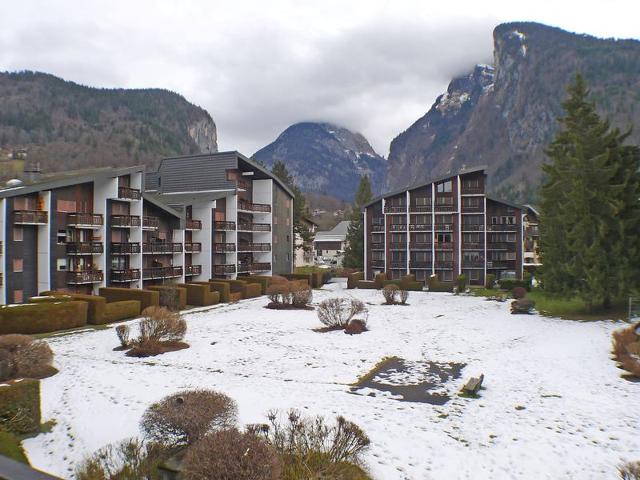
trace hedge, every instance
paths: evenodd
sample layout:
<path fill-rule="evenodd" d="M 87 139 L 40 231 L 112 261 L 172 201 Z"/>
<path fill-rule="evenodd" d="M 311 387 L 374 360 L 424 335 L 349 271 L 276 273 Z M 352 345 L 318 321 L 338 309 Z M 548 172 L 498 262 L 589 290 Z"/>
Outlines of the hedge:
<path fill-rule="evenodd" d="M 86 325 L 87 319 L 88 303 L 83 301 L 62 301 L 55 302 L 9 305 L 0 305 L 0 334 L 8 334 L 13 333 L 30 334 L 45 333 L 74 328 Z"/>
<path fill-rule="evenodd" d="M 304 274 L 301 273 L 297 274 L 284 274 L 280 275 L 282 276 L 288 280 L 305 280 L 310 287 L 315 288 L 313 274 Z"/>
<path fill-rule="evenodd" d="M 531 282 L 523 280 L 506 279 L 504 280 L 499 280 L 499 284 L 500 288 L 506 290 L 510 291 L 516 287 L 524 287 L 528 292 L 531 288 Z"/>
<path fill-rule="evenodd" d="M 171 308 L 182 310 L 186 308 L 187 304 L 187 293 L 186 288 L 181 287 L 174 284 L 169 285 L 165 285 L 151 286 L 145 287 L 149 290 L 160 291 L 160 305 Z"/>
<path fill-rule="evenodd" d="M 43 294 L 33 297 L 28 298 L 27 302 L 32 304 L 39 303 L 47 303 L 68 301 L 72 301 L 74 299 L 70 295 L 54 294 L 54 292 L 46 292 L 46 295 L 43 291 Z"/>
<path fill-rule="evenodd" d="M 424 283 L 416 280 L 414 274 L 406 274 L 401 279 L 401 285 L 404 290 L 411 291 L 423 291 Z"/>
<path fill-rule="evenodd" d="M 101 324 L 106 323 L 104 317 L 107 300 L 103 297 L 95 295 L 82 294 L 70 292 L 53 291 L 51 292 L 41 292 L 50 295 L 49 297 L 33 297 L 29 299 L 29 302 L 36 301 L 34 302 L 44 301 L 43 298 L 54 298 L 67 299 L 78 301 L 84 301 L 88 303 L 87 323 L 92 324 Z"/>
<path fill-rule="evenodd" d="M 188 283 L 190 284 L 174 284 L 177 286 L 185 288 L 187 293 L 187 304 L 194 306 L 207 306 L 219 303 L 220 295 L 217 291 L 211 291 L 211 287 L 208 283 L 202 284 Z"/>
<path fill-rule="evenodd" d="M 261 295 L 266 294 L 266 289 L 270 286 L 271 282 L 271 277 L 267 276 L 256 276 L 253 275 L 249 276 L 241 276 L 237 278 L 244 281 L 248 283 L 257 283 L 261 285 Z"/>
<path fill-rule="evenodd" d="M 0 455 L 28 465 L 28 460 L 22 447 L 20 439 L 12 433 L 0 430 Z"/>
<path fill-rule="evenodd" d="M 158 291 L 143 289 L 134 289 L 110 287 L 101 287 L 99 290 L 99 295 L 105 297 L 108 303 L 127 300 L 136 300 L 140 301 L 142 310 L 150 306 L 159 306 L 159 301 L 160 295 Z"/>
<path fill-rule="evenodd" d="M 361 280 L 356 283 L 356 287 L 359 289 L 377 289 L 375 282 L 366 280 Z"/>
<path fill-rule="evenodd" d="M 2 425 L 2 429 L 15 434 L 21 435 L 39 432 L 41 421 L 40 398 L 40 384 L 39 380 L 33 379 L 22 379 L 3 383 L 0 387 L 0 425 Z"/>
<path fill-rule="evenodd" d="M 212 291 L 217 291 L 219 294 L 220 301 L 224 303 L 229 303 L 230 299 L 231 289 L 229 284 L 224 282 L 214 281 L 208 282 L 201 282 L 209 285 Z"/>
<path fill-rule="evenodd" d="M 429 277 L 428 284 L 428 288 L 430 292 L 453 292 L 454 282 L 445 282 L 439 281 L 437 277 L 434 275 Z"/>
<path fill-rule="evenodd" d="M 398 279 L 394 280 L 385 280 L 382 282 L 382 286 L 383 288 L 389 285 L 394 285 L 398 287 L 399 289 L 402 288 L 402 284 L 401 280 L 396 280 Z"/>
<path fill-rule="evenodd" d="M 261 288 L 260 284 L 255 283 L 243 280 L 224 280 L 211 280 L 216 282 L 227 283 L 230 287 L 230 293 L 234 294 L 241 293 L 241 298 L 252 298 L 260 296 Z M 258 287 L 250 287 L 250 285 L 258 285 Z"/>
<path fill-rule="evenodd" d="M 260 284 L 256 283 L 250 283 L 246 284 L 245 289 L 243 293 L 243 297 L 246 298 L 255 298 L 261 296 L 262 292 L 262 287 Z"/>
<path fill-rule="evenodd" d="M 352 289 L 356 288 L 358 280 L 359 281 L 364 280 L 364 272 L 354 272 L 356 273 L 349 274 L 347 278 L 347 287 L 348 289 Z"/>
<path fill-rule="evenodd" d="M 140 315 L 141 311 L 141 303 L 137 300 L 123 300 L 125 301 L 112 302 L 106 304 L 105 312 L 103 318 L 103 323 L 111 323 L 123 320 L 134 318 Z"/>
<path fill-rule="evenodd" d="M 379 289 L 383 288 L 383 282 L 387 279 L 386 275 L 387 274 L 383 272 L 375 275 L 374 279 L 375 289 Z"/>

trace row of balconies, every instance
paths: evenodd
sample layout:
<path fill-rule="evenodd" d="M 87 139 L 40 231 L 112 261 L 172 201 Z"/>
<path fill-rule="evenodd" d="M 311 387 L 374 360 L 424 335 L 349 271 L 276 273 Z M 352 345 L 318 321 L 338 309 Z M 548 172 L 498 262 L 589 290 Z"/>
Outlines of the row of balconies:
<path fill-rule="evenodd" d="M 237 231 L 256 232 L 267 232 L 271 231 L 271 224 L 265 223 L 239 222 L 237 226 Z M 217 221 L 213 224 L 216 230 L 225 231 L 236 231 L 236 222 L 230 221 Z"/>
<path fill-rule="evenodd" d="M 238 210 L 247 212 L 264 213 L 271 213 L 271 205 L 267 204 L 253 203 L 240 199 L 238 201 Z"/>
<path fill-rule="evenodd" d="M 271 264 L 267 262 L 239 262 L 237 269 L 238 273 L 257 272 L 262 272 L 271 270 Z"/>
<path fill-rule="evenodd" d="M 420 261 L 412 260 L 409 261 L 409 269 L 426 269 L 430 270 L 433 266 L 437 269 L 454 269 L 454 261 L 437 260 L 433 262 L 429 259 Z M 462 268 L 484 268 L 485 264 L 484 260 L 462 260 Z M 405 259 L 401 261 L 390 261 L 388 268 L 395 269 L 407 269 L 407 263 Z M 372 260 L 371 263 L 372 268 L 386 268 L 385 260 Z M 487 262 L 487 268 L 493 268 L 490 266 L 492 262 Z M 506 266 L 502 268 L 507 268 Z"/>
<path fill-rule="evenodd" d="M 515 251 L 515 243 L 487 243 L 487 250 L 496 250 L 494 251 L 508 250 Z M 433 243 L 429 242 L 409 242 L 409 250 L 432 249 Z M 462 250 L 483 250 L 484 248 L 483 243 L 471 243 L 467 242 L 462 244 Z M 389 250 L 407 250 L 407 242 L 391 242 L 387 244 Z M 454 242 L 444 243 L 435 243 L 436 250 L 454 250 Z M 371 243 L 371 250 L 384 250 L 384 243 Z"/>
<path fill-rule="evenodd" d="M 67 283 L 75 285 L 84 284 L 101 283 L 104 279 L 104 274 L 102 270 L 87 269 L 89 270 L 71 271 L 67 272 Z M 176 278 L 181 277 L 183 273 L 183 267 L 179 266 L 167 266 L 163 267 L 142 268 L 142 279 L 146 280 Z M 115 269 L 111 271 L 111 282 L 118 283 L 125 283 L 140 280 L 141 276 L 141 269 Z M 187 265 L 184 270 L 185 275 L 192 276 L 201 274 L 202 270 L 201 265 Z"/>
<path fill-rule="evenodd" d="M 182 253 L 182 243 L 157 242 L 159 243 L 143 243 L 141 248 L 139 243 L 111 243 L 110 246 L 111 253 L 115 255 L 128 255 L 141 253 L 146 254 L 167 254 Z M 102 254 L 104 250 L 103 242 L 73 242 L 66 244 L 66 253 L 69 255 L 91 255 Z M 201 243 L 184 243 L 184 251 L 187 253 L 196 253 L 201 252 Z"/>
<path fill-rule="evenodd" d="M 512 231 L 514 232 L 518 230 L 518 225 L 512 224 L 486 225 L 482 224 L 472 224 L 462 223 L 461 231 L 465 232 L 492 231 Z M 431 224 L 417 224 L 411 223 L 407 225 L 406 223 L 401 223 L 397 224 L 390 224 L 387 230 L 391 232 L 420 231 L 431 231 L 434 226 Z M 435 231 L 454 231 L 455 227 L 454 223 L 435 223 Z M 371 226 L 371 231 L 374 233 L 379 233 L 385 231 L 384 225 L 376 224 Z"/>

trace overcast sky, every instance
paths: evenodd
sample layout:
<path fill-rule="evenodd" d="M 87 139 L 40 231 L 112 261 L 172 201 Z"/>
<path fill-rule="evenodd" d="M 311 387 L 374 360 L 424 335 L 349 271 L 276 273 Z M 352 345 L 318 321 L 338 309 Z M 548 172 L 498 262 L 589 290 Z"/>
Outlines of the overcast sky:
<path fill-rule="evenodd" d="M 0 33 L 0 70 L 40 70 L 87 85 L 102 87 L 156 87 L 174 90 L 209 111 L 217 124 L 220 150 L 238 150 L 248 155 L 274 140 L 285 127 L 299 121 L 331 121 L 364 134 L 378 152 L 386 156 L 390 141 L 428 110 L 438 94 L 444 91 L 451 77 L 468 71 L 477 63 L 489 63 L 492 58 L 492 28 L 501 22 L 523 20 L 538 21 L 573 31 L 605 37 L 640 38 L 640 0 L 560 0 L 510 1 L 344 0 L 239 0 L 121 1 L 1 0 L 3 21 Z"/>

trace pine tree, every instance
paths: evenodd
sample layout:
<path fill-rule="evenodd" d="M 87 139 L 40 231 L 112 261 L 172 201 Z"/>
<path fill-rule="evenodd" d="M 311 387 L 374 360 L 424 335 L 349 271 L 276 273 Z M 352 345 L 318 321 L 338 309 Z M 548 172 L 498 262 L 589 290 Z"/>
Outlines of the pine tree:
<path fill-rule="evenodd" d="M 547 150 L 550 162 L 542 167 L 547 177 L 541 189 L 541 240 L 544 268 L 544 288 L 555 294 L 565 296 L 577 296 L 584 300 L 588 308 L 598 300 L 607 308 L 613 300 L 624 298 L 637 283 L 640 263 L 639 247 L 640 205 L 640 156 L 638 147 L 622 145 L 629 133 L 622 134 L 599 117 L 594 104 L 588 101 L 589 93 L 584 79 L 579 75 L 568 88 L 570 98 L 562 104 L 566 115 L 559 119 L 562 128 Z"/>
<path fill-rule="evenodd" d="M 363 176 L 360 181 L 357 193 L 356 194 L 346 238 L 347 242 L 344 255 L 343 262 L 343 267 L 362 269 L 364 265 L 364 221 L 362 211 L 363 207 L 372 199 L 372 191 L 370 182 L 368 176 Z"/>

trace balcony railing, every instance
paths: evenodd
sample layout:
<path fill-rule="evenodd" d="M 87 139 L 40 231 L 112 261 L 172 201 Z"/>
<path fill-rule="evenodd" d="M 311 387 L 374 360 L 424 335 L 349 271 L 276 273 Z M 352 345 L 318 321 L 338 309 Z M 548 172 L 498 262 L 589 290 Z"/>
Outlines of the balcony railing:
<path fill-rule="evenodd" d="M 431 231 L 432 229 L 432 225 L 430 224 L 410 224 L 409 226 L 409 230 L 412 231 Z"/>
<path fill-rule="evenodd" d="M 371 263 L 372 268 L 384 268 L 385 266 L 385 261 L 383 260 L 372 260 Z"/>
<path fill-rule="evenodd" d="M 86 284 L 99 283 L 103 281 L 104 277 L 103 272 L 99 270 L 86 270 L 82 271 L 67 271 L 67 284 Z"/>
<path fill-rule="evenodd" d="M 455 262 L 451 261 L 436 260 L 434 263 L 435 263 L 435 268 L 440 269 L 452 269 Z"/>
<path fill-rule="evenodd" d="M 530 226 L 532 227 L 527 227 L 525 230 L 525 235 L 530 236 L 538 236 L 539 234 L 539 227 L 537 226 Z"/>
<path fill-rule="evenodd" d="M 451 223 L 436 223 L 435 226 L 435 230 L 438 231 L 453 231 L 454 227 L 453 229 L 454 225 Z"/>
<path fill-rule="evenodd" d="M 466 186 L 462 185 L 461 192 L 461 194 L 465 195 L 466 194 L 483 194 L 484 190 L 482 186 Z"/>
<path fill-rule="evenodd" d="M 184 246 L 185 252 L 190 253 L 200 253 L 202 250 L 202 244 L 199 242 L 195 243 L 185 243 Z"/>
<path fill-rule="evenodd" d="M 217 253 L 231 253 L 236 251 L 236 245 L 233 243 L 215 243 L 214 246 L 214 252 Z"/>
<path fill-rule="evenodd" d="M 499 250 L 497 251 L 504 250 L 515 249 L 515 243 L 496 242 L 498 243 L 488 243 L 487 246 L 487 250 Z"/>
<path fill-rule="evenodd" d="M 432 205 L 433 204 L 430 203 L 426 204 L 419 204 L 421 205 L 415 204 L 410 204 L 409 211 L 411 212 L 424 213 L 431 212 L 432 210 Z"/>
<path fill-rule="evenodd" d="M 217 221 L 213 224 L 216 230 L 228 231 L 232 231 L 236 230 L 236 223 L 231 221 Z"/>
<path fill-rule="evenodd" d="M 151 242 L 149 243 L 143 243 L 143 249 L 142 247 L 143 254 L 167 254 L 182 253 L 182 243 L 160 242 Z"/>
<path fill-rule="evenodd" d="M 103 215 L 99 214 L 87 213 L 67 213 L 67 225 L 69 226 L 78 228 L 79 227 L 98 228 L 104 224 L 104 220 Z"/>
<path fill-rule="evenodd" d="M 391 261 L 390 264 L 390 268 L 393 269 L 406 269 L 407 265 L 406 259 L 405 261 Z"/>
<path fill-rule="evenodd" d="M 484 206 L 482 205 L 464 205 L 463 203 L 462 209 L 462 213 L 480 213 L 484 212 Z"/>
<path fill-rule="evenodd" d="M 143 223 L 142 225 L 144 229 L 158 229 L 160 225 L 160 221 L 158 217 L 148 216 L 144 216 L 143 219 Z"/>
<path fill-rule="evenodd" d="M 474 242 L 463 242 L 462 247 L 466 250 L 482 250 L 484 247 L 482 243 Z"/>
<path fill-rule="evenodd" d="M 185 267 L 185 275 L 188 276 L 193 276 L 200 275 L 202 272 L 202 266 L 200 265 L 188 265 L 186 266 Z"/>
<path fill-rule="evenodd" d="M 143 268 L 143 279 L 146 280 L 157 279 L 172 278 L 181 277 L 183 273 L 183 268 L 180 266 L 166 266 L 164 267 L 159 267 Z"/>
<path fill-rule="evenodd" d="M 238 224 L 238 230 L 240 231 L 263 232 L 267 232 L 271 231 L 271 225 L 267 223 L 252 223 L 244 222 Z"/>
<path fill-rule="evenodd" d="M 463 232 L 468 231 L 476 232 L 477 231 L 483 231 L 485 228 L 484 224 L 476 224 L 462 223 L 462 225 L 461 229 Z"/>
<path fill-rule="evenodd" d="M 517 231 L 520 227 L 516 224 L 492 224 L 487 227 L 488 232 L 489 231 Z"/>
<path fill-rule="evenodd" d="M 239 243 L 237 248 L 239 252 L 266 252 L 271 251 L 271 243 Z"/>
<path fill-rule="evenodd" d="M 118 189 L 118 198 L 126 200 L 141 200 L 141 193 L 139 189 L 129 188 L 131 187 L 119 186 Z"/>
<path fill-rule="evenodd" d="M 371 243 L 371 249 L 374 250 L 384 250 L 384 243 L 380 243 L 376 242 L 377 243 Z"/>
<path fill-rule="evenodd" d="M 515 260 L 495 260 L 493 261 L 488 261 L 486 262 L 488 270 L 489 269 L 515 269 Z"/>
<path fill-rule="evenodd" d="M 411 260 L 410 263 L 410 268 L 415 269 L 431 269 L 432 267 L 432 262 L 431 260 L 423 261 L 417 261 Z"/>
<path fill-rule="evenodd" d="M 435 210 L 436 212 L 440 212 L 447 211 L 445 212 L 455 211 L 456 209 L 456 205 L 447 203 L 448 204 L 440 204 L 436 203 L 435 206 Z"/>
<path fill-rule="evenodd" d="M 104 251 L 103 242 L 75 242 L 71 243 L 66 243 L 66 251 L 67 255 L 87 255 L 102 254 Z"/>
<path fill-rule="evenodd" d="M 406 243 L 396 242 L 392 242 L 390 243 L 389 244 L 389 249 L 392 250 L 406 250 L 407 246 L 407 244 Z"/>
<path fill-rule="evenodd" d="M 413 250 L 431 250 L 433 244 L 429 242 L 411 242 L 410 245 L 410 249 Z"/>
<path fill-rule="evenodd" d="M 111 253 L 114 255 L 125 255 L 138 254 L 142 251 L 139 243 L 111 243 L 110 246 Z"/>
<path fill-rule="evenodd" d="M 480 259 L 476 260 L 468 260 L 463 258 L 462 261 L 462 267 L 465 268 L 484 268 L 485 263 L 484 260 Z"/>
<path fill-rule="evenodd" d="M 391 224 L 389 227 L 389 231 L 393 231 L 391 232 L 398 231 L 406 231 L 407 229 L 407 225 L 405 224 Z"/>
<path fill-rule="evenodd" d="M 267 271 L 271 270 L 271 264 L 267 262 L 255 262 L 251 263 L 245 262 L 238 262 L 238 273 Z"/>
<path fill-rule="evenodd" d="M 185 229 L 190 231 L 197 230 L 201 230 L 202 228 L 202 222 L 199 220 L 190 219 L 186 219 L 185 224 Z"/>
<path fill-rule="evenodd" d="M 406 213 L 407 211 L 407 206 L 405 205 L 398 205 L 394 206 L 390 205 L 386 205 L 384 209 L 385 214 L 386 213 L 395 214 L 399 214 Z"/>
<path fill-rule="evenodd" d="M 224 265 L 214 265 L 214 275 L 221 275 L 232 274 L 236 272 L 236 265 L 232 264 L 228 264 Z"/>
<path fill-rule="evenodd" d="M 438 243 L 436 241 L 435 245 L 435 249 L 437 250 L 448 251 L 453 250 L 454 246 L 455 245 L 451 242 L 447 242 L 447 243 L 442 242 Z"/>
<path fill-rule="evenodd" d="M 252 212 L 267 213 L 271 212 L 271 205 L 267 204 L 255 203 L 248 202 L 243 200 L 238 200 L 238 209 L 240 210 Z"/>
<path fill-rule="evenodd" d="M 371 228 L 372 232 L 384 232 L 385 229 L 384 224 L 373 224 Z"/>
<path fill-rule="evenodd" d="M 140 227 L 141 224 L 141 220 L 139 216 L 123 215 L 111 215 L 111 226 L 114 227 L 125 228 L 129 228 Z"/>
<path fill-rule="evenodd" d="M 116 283 L 123 283 L 135 281 L 139 280 L 141 276 L 139 269 L 118 269 L 116 270 L 111 270 L 110 277 L 111 275 L 111 282 Z"/>
<path fill-rule="evenodd" d="M 40 210 L 13 210 L 13 224 L 36 225 L 46 225 L 48 222 L 48 212 Z"/>

